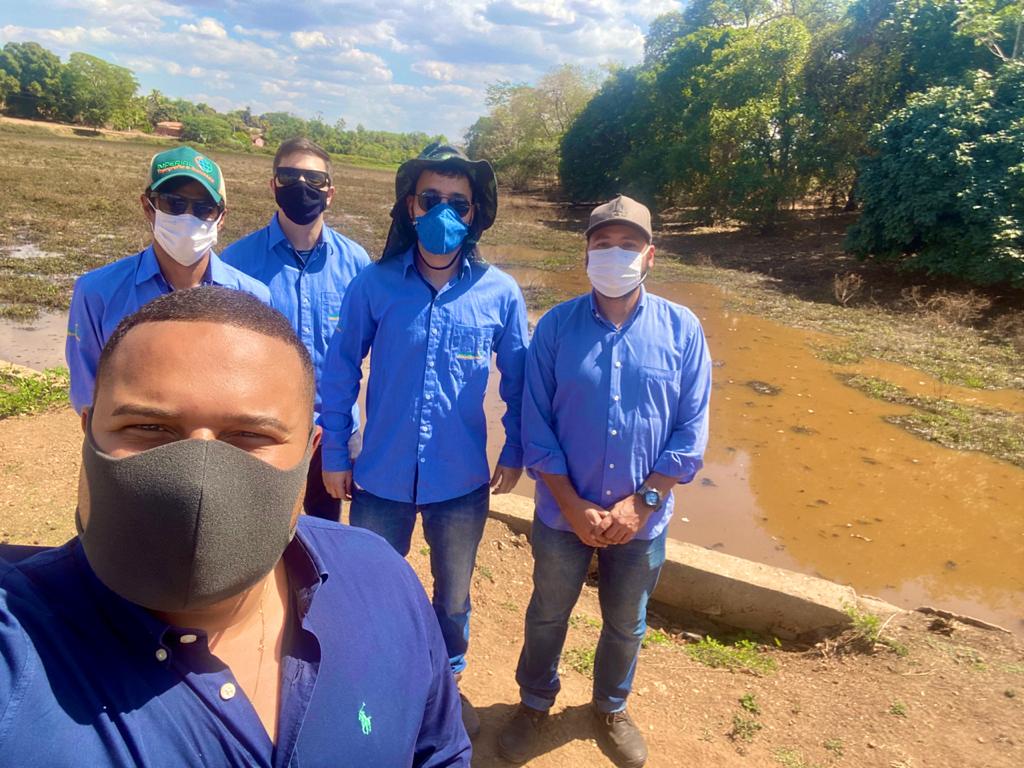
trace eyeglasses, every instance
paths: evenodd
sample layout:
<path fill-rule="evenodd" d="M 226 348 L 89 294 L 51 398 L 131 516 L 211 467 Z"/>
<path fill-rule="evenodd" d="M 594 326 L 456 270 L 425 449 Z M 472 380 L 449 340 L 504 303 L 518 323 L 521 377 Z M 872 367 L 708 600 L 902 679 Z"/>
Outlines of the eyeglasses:
<path fill-rule="evenodd" d="M 312 187 L 320 189 L 330 186 L 331 180 L 329 174 L 324 171 L 305 169 L 290 167 L 278 167 L 275 173 L 275 179 L 278 186 L 285 187 L 291 186 L 303 180 Z"/>
<path fill-rule="evenodd" d="M 222 213 L 224 209 L 222 204 L 206 200 L 198 200 L 173 193 L 161 192 L 150 196 L 150 200 L 156 209 L 164 213 L 176 216 L 191 212 L 192 215 L 201 220 L 210 221 L 217 219 Z"/>
<path fill-rule="evenodd" d="M 460 217 L 465 217 L 469 212 L 472 206 L 469 200 L 463 196 L 458 194 L 449 196 L 441 194 L 435 190 L 425 190 L 416 195 L 420 208 L 426 212 L 445 201 Z"/>

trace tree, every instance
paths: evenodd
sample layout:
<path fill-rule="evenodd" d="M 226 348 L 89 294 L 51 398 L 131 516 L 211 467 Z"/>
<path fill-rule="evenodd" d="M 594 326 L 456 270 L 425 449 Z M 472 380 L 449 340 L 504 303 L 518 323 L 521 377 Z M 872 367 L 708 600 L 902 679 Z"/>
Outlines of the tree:
<path fill-rule="evenodd" d="M 9 92 L 6 100 L 6 107 L 11 113 L 21 117 L 49 119 L 54 118 L 61 98 L 60 80 L 63 66 L 56 55 L 35 42 L 16 43 L 12 42 L 5 45 L 0 53 L 0 69 L 19 84 L 17 90 Z"/>
<path fill-rule="evenodd" d="M 231 123 L 223 117 L 217 115 L 195 114 L 184 118 L 182 138 L 186 141 L 204 144 L 223 144 L 231 141 L 233 132 Z"/>
<path fill-rule="evenodd" d="M 1008 283 L 1024 287 L 1024 62 L 1011 61 L 1002 66 L 994 77 L 984 71 L 971 72 L 960 85 L 937 86 L 910 98 L 906 107 L 893 113 L 872 135 L 871 146 L 875 153 L 862 162 L 860 192 L 864 208 L 861 218 L 848 232 L 847 247 L 859 256 L 898 263 L 905 268 L 958 277 L 982 284 Z"/>
<path fill-rule="evenodd" d="M 1024 57 L 1024 0 L 961 0 L 957 18 L 957 27 L 959 32 L 974 39 L 978 44 L 986 48 L 1001 61 L 1012 61 Z"/>
<path fill-rule="evenodd" d="M 113 112 L 109 121 L 112 128 L 123 131 L 138 130 L 151 133 L 152 128 L 147 117 L 145 97 L 133 97 L 124 105 Z"/>
<path fill-rule="evenodd" d="M 89 54 L 73 52 L 61 73 L 61 88 L 60 117 L 70 122 L 81 122 L 92 127 L 99 127 L 107 123 L 115 112 L 126 108 L 133 98 L 138 85 L 132 72 L 125 68 L 111 64 Z"/>

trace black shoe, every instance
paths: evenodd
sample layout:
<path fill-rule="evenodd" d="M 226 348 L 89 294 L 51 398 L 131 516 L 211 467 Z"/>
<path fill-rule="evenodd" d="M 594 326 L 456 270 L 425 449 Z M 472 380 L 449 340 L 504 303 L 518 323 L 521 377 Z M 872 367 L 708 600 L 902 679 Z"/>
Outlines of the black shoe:
<path fill-rule="evenodd" d="M 479 717 L 475 709 L 464 694 L 460 693 L 461 711 L 463 724 L 468 735 L 471 740 L 475 738 L 479 734 L 481 725 Z"/>
<path fill-rule="evenodd" d="M 533 757 L 536 751 L 542 727 L 548 716 L 546 711 L 537 710 L 520 703 L 511 719 L 499 735 L 498 742 L 498 752 L 503 759 L 512 763 L 521 764 Z"/>
<path fill-rule="evenodd" d="M 625 710 L 613 713 L 604 713 L 595 708 L 593 711 L 597 722 L 598 742 L 609 757 L 621 768 L 641 768 L 646 762 L 648 754 L 646 743 L 641 732 Z"/>

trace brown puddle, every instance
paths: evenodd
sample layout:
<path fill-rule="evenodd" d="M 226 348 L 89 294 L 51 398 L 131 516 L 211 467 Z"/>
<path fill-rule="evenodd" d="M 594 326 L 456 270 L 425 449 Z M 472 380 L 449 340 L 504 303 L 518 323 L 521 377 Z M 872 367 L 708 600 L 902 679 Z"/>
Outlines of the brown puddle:
<path fill-rule="evenodd" d="M 20 321 L 0 320 L 0 361 L 5 361 L 40 370 L 65 365 L 64 351 L 67 328 L 67 312 L 43 312 L 34 320 Z"/>
<path fill-rule="evenodd" d="M 979 453 L 953 451 L 917 438 L 883 421 L 883 416 L 908 410 L 866 397 L 837 380 L 835 372 L 859 372 L 880 376 L 918 394 L 1024 411 L 1024 394 L 1017 392 L 975 392 L 941 384 L 912 369 L 872 360 L 853 366 L 832 365 L 815 357 L 812 346 L 836 345 L 836 337 L 789 328 L 767 320 L 726 310 L 722 291 L 710 285 L 653 282 L 651 291 L 690 307 L 702 320 L 715 362 L 710 441 L 704 469 L 693 484 L 680 489 L 670 536 L 735 555 L 821 576 L 909 608 L 930 604 L 997 623 L 1024 634 L 1024 471 Z M 576 294 L 588 289 L 582 269 L 564 274 L 511 267 L 507 270 L 521 281 Z M 495 375 L 489 395 L 490 452 L 495 457 L 503 437 Z M 532 482 L 523 477 L 515 492 L 532 497 Z M 779 389 L 778 394 L 761 394 L 765 389 L 757 381 Z"/>

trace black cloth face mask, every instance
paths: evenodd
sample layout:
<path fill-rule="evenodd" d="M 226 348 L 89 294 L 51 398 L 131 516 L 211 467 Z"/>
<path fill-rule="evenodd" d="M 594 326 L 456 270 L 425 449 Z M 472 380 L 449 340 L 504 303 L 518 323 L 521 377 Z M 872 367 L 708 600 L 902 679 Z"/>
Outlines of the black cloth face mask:
<path fill-rule="evenodd" d="M 203 608 L 246 591 L 271 572 L 295 533 L 290 518 L 303 490 L 312 450 L 312 433 L 303 458 L 291 469 L 281 470 L 221 440 L 183 439 L 117 460 L 99 449 L 93 440 L 90 421 L 83 444 L 83 459 L 90 500 L 88 522 L 79 538 L 92 570 L 108 588 L 131 602 L 152 610 L 169 612 Z"/>
<path fill-rule="evenodd" d="M 327 189 L 317 189 L 303 180 L 287 186 L 275 186 L 275 200 L 288 219 L 298 225 L 306 225 L 312 222 L 327 208 Z"/>

